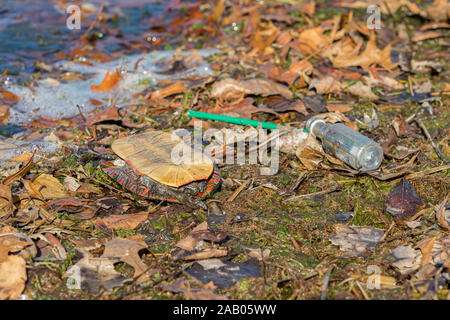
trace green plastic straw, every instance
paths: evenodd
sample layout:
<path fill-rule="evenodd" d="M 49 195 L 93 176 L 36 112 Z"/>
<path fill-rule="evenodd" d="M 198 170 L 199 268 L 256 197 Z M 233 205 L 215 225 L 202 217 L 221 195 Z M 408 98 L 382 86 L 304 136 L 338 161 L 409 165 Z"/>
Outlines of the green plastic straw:
<path fill-rule="evenodd" d="M 188 113 L 188 116 L 200 119 L 212 120 L 231 123 L 239 125 L 249 125 L 254 127 L 258 127 L 260 126 L 265 129 L 277 129 L 280 125 L 273 123 L 260 121 L 249 119 L 233 117 L 222 115 L 209 113 L 190 110 Z M 302 129 L 306 132 L 306 129 Z"/>

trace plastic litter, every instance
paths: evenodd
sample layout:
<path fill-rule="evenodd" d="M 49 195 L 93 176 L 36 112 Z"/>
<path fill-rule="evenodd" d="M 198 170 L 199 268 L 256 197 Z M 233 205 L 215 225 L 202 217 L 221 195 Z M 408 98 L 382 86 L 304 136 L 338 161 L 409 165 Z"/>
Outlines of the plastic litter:
<path fill-rule="evenodd" d="M 325 152 L 332 154 L 355 169 L 363 171 L 376 170 L 380 165 L 383 158 L 383 152 L 381 146 L 377 143 L 361 134 L 340 123 L 333 124 L 329 126 L 321 119 L 311 118 L 306 125 L 307 130 L 320 139 L 324 148 Z"/>

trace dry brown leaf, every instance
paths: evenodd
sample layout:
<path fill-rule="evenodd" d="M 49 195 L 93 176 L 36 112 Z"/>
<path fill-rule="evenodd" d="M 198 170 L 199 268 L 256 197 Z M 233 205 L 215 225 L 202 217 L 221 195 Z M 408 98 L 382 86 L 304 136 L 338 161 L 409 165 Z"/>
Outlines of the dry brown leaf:
<path fill-rule="evenodd" d="M 226 295 L 218 295 L 214 293 L 214 290 L 218 288 L 211 282 L 208 283 L 201 288 L 193 288 L 185 286 L 185 279 L 179 278 L 172 283 L 172 284 L 164 286 L 165 289 L 174 292 L 180 292 L 185 293 L 186 299 L 199 300 L 227 300 L 230 298 Z"/>
<path fill-rule="evenodd" d="M 412 216 L 417 212 L 417 208 L 423 205 L 423 202 L 417 194 L 413 186 L 406 179 L 402 178 L 398 184 L 393 187 L 388 195 L 386 203 L 386 210 L 395 217 L 401 218 L 402 217 L 408 217 Z"/>
<path fill-rule="evenodd" d="M 370 87 L 363 84 L 362 82 L 358 81 L 357 83 L 349 87 L 348 86 L 348 91 L 352 94 L 358 96 L 358 97 L 367 98 L 371 100 L 378 100 L 379 97 L 375 94 L 372 91 Z"/>
<path fill-rule="evenodd" d="M 251 257 L 256 258 L 261 261 L 263 260 L 265 261 L 269 258 L 271 250 L 269 249 L 263 249 L 265 250 L 250 248 L 246 248 L 245 250 L 247 254 Z"/>
<path fill-rule="evenodd" d="M 369 71 L 369 66 L 374 64 L 378 64 L 387 70 L 390 70 L 398 64 L 392 62 L 390 57 L 391 51 L 391 44 L 387 45 L 384 49 L 380 50 L 376 45 L 375 37 L 374 33 L 372 33 L 364 51 L 359 55 L 352 54 L 344 52 L 335 56 L 330 56 L 330 60 L 331 60 L 335 68 L 343 68 L 353 66 L 358 66 L 362 67 L 365 71 Z"/>
<path fill-rule="evenodd" d="M 96 222 L 100 220 L 109 228 L 112 229 L 117 229 L 121 228 L 128 229 L 134 229 L 141 223 L 147 219 L 148 215 L 149 214 L 142 212 L 139 213 L 119 215 L 111 215 L 107 217 L 103 218 L 99 218 L 94 221 Z"/>
<path fill-rule="evenodd" d="M 39 193 L 46 199 L 61 198 L 66 196 L 63 185 L 54 177 L 48 174 L 40 174 L 31 184 L 32 188 Z"/>
<path fill-rule="evenodd" d="M 11 299 L 18 299 L 25 287 L 25 283 L 27 279 L 26 272 L 26 263 L 25 259 L 33 258 L 36 255 L 37 251 L 33 241 L 27 236 L 21 233 L 15 231 L 11 228 L 2 228 L 0 236 L 0 300 Z M 19 252 L 18 254 L 10 255 L 9 252 Z"/>
<path fill-rule="evenodd" d="M 0 218 L 12 214 L 14 207 L 12 200 L 12 197 L 10 187 L 7 185 L 0 184 Z"/>
<path fill-rule="evenodd" d="M 206 221 L 205 221 L 194 228 L 187 237 L 184 238 L 177 242 L 176 246 L 180 248 L 185 250 L 190 251 L 194 250 L 200 239 L 196 239 L 192 234 L 200 231 L 207 231 L 208 229 L 208 225 Z"/>
<path fill-rule="evenodd" d="M 285 98 L 281 96 L 271 96 L 263 99 L 263 103 L 270 107 L 272 109 L 277 112 L 280 112 L 295 111 L 302 114 L 307 115 L 308 113 L 304 104 L 302 101 L 293 101 Z"/>
<path fill-rule="evenodd" d="M 115 87 L 118 83 L 120 79 L 120 75 L 119 70 L 116 70 L 113 74 L 109 71 L 108 71 L 104 79 L 100 85 L 94 86 L 96 85 L 91 85 L 91 90 L 94 91 L 106 91 L 110 90 Z"/>
<path fill-rule="evenodd" d="M 385 86 L 396 90 L 400 90 L 404 89 L 404 87 L 401 83 L 394 79 L 388 76 L 378 75 L 378 78 L 374 77 L 370 72 L 368 76 L 363 76 L 362 79 L 369 87 L 381 86 Z"/>
<path fill-rule="evenodd" d="M 0 300 L 4 300 L 9 299 L 14 300 L 19 298 L 23 291 L 25 287 L 25 283 L 27 279 L 26 270 L 26 262 L 22 257 L 13 255 L 9 255 L 6 260 L 0 263 Z"/>
<path fill-rule="evenodd" d="M 401 274 L 406 274 L 416 270 L 420 268 L 420 262 L 422 258 L 422 254 L 421 254 L 420 250 L 413 249 L 411 245 L 407 246 L 399 246 L 393 250 L 392 254 L 395 259 L 395 261 L 391 263 L 394 267 L 398 268 Z"/>
<path fill-rule="evenodd" d="M 328 111 L 333 112 L 337 111 L 343 113 L 350 111 L 353 109 L 353 106 L 352 106 L 348 104 L 330 103 L 325 106 L 325 107 Z"/>
<path fill-rule="evenodd" d="M 294 94 L 285 86 L 271 80 L 265 79 L 255 79 L 240 81 L 232 79 L 226 79 L 214 83 L 211 93 L 211 97 L 220 99 L 221 100 L 236 100 L 241 98 L 246 94 L 266 96 L 273 95 L 281 95 L 288 99 L 292 99 Z"/>
<path fill-rule="evenodd" d="M 93 257 L 85 248 L 78 251 L 81 253 L 82 257 L 77 263 L 68 268 L 64 276 L 68 278 L 67 285 L 70 289 L 79 289 L 86 290 L 91 293 L 98 293 L 101 287 L 109 291 L 116 287 L 121 286 L 126 283 L 131 281 L 132 279 L 121 276 L 114 268 L 114 264 L 118 262 L 117 259 L 98 257 Z"/>
<path fill-rule="evenodd" d="M 0 105 L 0 124 L 3 120 L 8 119 L 9 115 L 9 106 L 5 105 Z"/>
<path fill-rule="evenodd" d="M 99 112 L 91 118 L 86 122 L 86 126 L 91 126 L 97 123 L 104 121 L 116 121 L 120 120 L 118 109 L 117 107 L 109 107 Z"/>
<path fill-rule="evenodd" d="M 447 230 L 450 230 L 450 209 L 447 209 L 448 197 L 450 196 L 447 196 L 436 208 L 436 219 L 439 225 L 443 228 Z"/>
<path fill-rule="evenodd" d="M 306 29 L 300 33 L 297 41 L 292 45 L 296 50 L 305 55 L 310 55 L 316 53 L 321 49 L 326 47 L 327 45 L 331 43 L 331 39 L 328 36 L 324 35 L 324 30 L 321 26 L 317 26 L 312 28 Z"/>
<path fill-rule="evenodd" d="M 373 227 L 363 226 L 350 226 L 342 224 L 338 224 L 334 226 L 335 228 L 335 235 L 330 237 L 330 241 L 334 244 L 340 246 L 340 250 L 345 252 L 351 256 L 365 256 L 371 253 L 371 252 L 384 235 L 384 231 L 378 229 Z"/>
<path fill-rule="evenodd" d="M 428 238 L 421 241 L 415 247 L 420 249 L 422 253 L 421 265 L 423 266 L 429 263 L 431 258 L 431 252 L 433 248 L 434 244 L 436 240 L 436 237 L 431 237 L 433 238 Z"/>
<path fill-rule="evenodd" d="M 314 79 L 310 82 L 309 89 L 315 88 L 318 94 L 323 94 L 334 93 L 338 94 L 341 90 L 341 86 L 340 82 L 335 79 L 331 76 L 327 76 L 321 79 Z"/>
<path fill-rule="evenodd" d="M 33 158 L 35 157 L 31 156 L 29 160 L 20 170 L 13 174 L 5 178 L 5 179 L 3 182 L 4 185 L 7 185 L 14 181 L 19 179 L 29 171 L 34 164 Z"/>
<path fill-rule="evenodd" d="M 176 82 L 162 89 L 156 91 L 152 93 L 151 100 L 159 100 L 169 96 L 186 92 L 188 89 L 179 81 Z"/>
<path fill-rule="evenodd" d="M 2 88 L 0 88 L 0 105 L 2 105 L 11 106 L 15 104 L 19 101 L 19 97 L 16 95 Z"/>
<path fill-rule="evenodd" d="M 427 7 L 426 9 L 426 13 L 425 15 L 429 18 L 435 21 L 447 21 L 450 17 L 450 2 L 447 0 L 434 0 L 433 4 Z"/>
<path fill-rule="evenodd" d="M 315 170 L 320 168 L 320 164 L 324 159 L 324 154 L 323 150 L 320 145 L 316 139 L 312 134 L 308 134 L 308 136 L 304 143 L 299 145 L 296 152 L 296 155 L 305 167 L 309 170 Z"/>
<path fill-rule="evenodd" d="M 200 111 L 219 114 L 225 114 L 231 116 L 247 118 L 251 118 L 252 114 L 259 112 L 269 113 L 277 115 L 279 114 L 270 108 L 256 107 L 253 104 L 254 100 L 251 98 L 245 98 L 240 102 L 236 104 L 225 104 L 221 108 L 218 104 L 213 108 L 207 107 L 200 109 Z"/>
<path fill-rule="evenodd" d="M 220 19 L 222 16 L 225 9 L 225 0 L 219 0 L 216 5 L 212 5 L 212 18 L 215 23 L 219 24 Z"/>
<path fill-rule="evenodd" d="M 228 251 L 226 248 L 209 248 L 199 251 L 188 251 L 182 250 L 171 254 L 174 261 L 183 260 L 200 260 L 216 258 L 220 258 L 228 255 Z"/>
<path fill-rule="evenodd" d="M 102 258 L 116 258 L 123 262 L 128 264 L 133 267 L 135 272 L 133 278 L 137 278 L 136 283 L 139 284 L 146 281 L 150 280 L 153 274 L 159 271 L 159 269 L 149 269 L 147 265 L 145 265 L 139 256 L 139 251 L 147 248 L 147 246 L 142 243 L 142 241 L 137 242 L 126 239 L 114 238 L 105 244 L 105 249 Z"/>
<path fill-rule="evenodd" d="M 428 31 L 424 32 L 416 32 L 412 38 L 413 43 L 414 42 L 417 42 L 430 39 L 433 39 L 446 36 L 444 35 L 446 34 L 436 31 Z"/>

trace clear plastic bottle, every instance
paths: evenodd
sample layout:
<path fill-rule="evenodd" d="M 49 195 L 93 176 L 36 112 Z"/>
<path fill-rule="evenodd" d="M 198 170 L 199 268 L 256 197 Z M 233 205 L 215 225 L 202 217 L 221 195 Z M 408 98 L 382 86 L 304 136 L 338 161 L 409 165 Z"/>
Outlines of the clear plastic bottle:
<path fill-rule="evenodd" d="M 329 126 L 321 119 L 313 118 L 308 120 L 306 127 L 307 130 L 312 133 L 321 140 L 325 152 L 332 154 L 355 169 L 363 171 L 376 170 L 380 165 L 383 158 L 383 152 L 381 146 L 372 140 L 344 125 L 340 123 L 333 124 Z"/>

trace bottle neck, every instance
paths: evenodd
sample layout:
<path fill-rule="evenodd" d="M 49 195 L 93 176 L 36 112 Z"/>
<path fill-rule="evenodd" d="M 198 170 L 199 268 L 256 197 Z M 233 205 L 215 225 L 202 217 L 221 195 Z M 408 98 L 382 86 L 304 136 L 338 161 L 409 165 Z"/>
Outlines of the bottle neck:
<path fill-rule="evenodd" d="M 313 124 L 312 129 L 312 133 L 317 137 L 321 139 L 324 137 L 325 133 L 325 132 L 328 127 L 326 123 L 322 121 L 315 121 L 317 122 Z"/>

